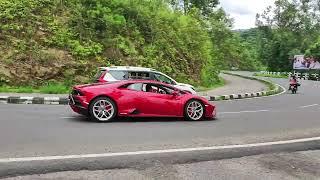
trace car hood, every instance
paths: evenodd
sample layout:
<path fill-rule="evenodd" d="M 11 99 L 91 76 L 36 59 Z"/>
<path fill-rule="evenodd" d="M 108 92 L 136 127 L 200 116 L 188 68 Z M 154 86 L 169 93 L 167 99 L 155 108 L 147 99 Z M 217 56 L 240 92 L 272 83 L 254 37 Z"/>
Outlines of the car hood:
<path fill-rule="evenodd" d="M 182 88 L 189 88 L 193 90 L 194 92 L 195 90 L 194 86 L 190 85 L 191 84 L 177 83 L 177 87 L 178 86 Z"/>
<path fill-rule="evenodd" d="M 182 83 L 178 83 L 176 84 L 180 86 L 184 86 L 188 87 L 193 88 L 193 86 L 189 84 Z"/>

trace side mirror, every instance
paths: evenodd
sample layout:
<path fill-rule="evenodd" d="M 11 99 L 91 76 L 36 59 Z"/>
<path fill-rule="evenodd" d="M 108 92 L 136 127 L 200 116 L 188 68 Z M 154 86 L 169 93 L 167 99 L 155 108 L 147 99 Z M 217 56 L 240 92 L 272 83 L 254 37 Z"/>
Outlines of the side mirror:
<path fill-rule="evenodd" d="M 179 94 L 179 91 L 176 91 L 172 92 L 172 95 L 175 96 L 179 96 L 180 92 Z"/>

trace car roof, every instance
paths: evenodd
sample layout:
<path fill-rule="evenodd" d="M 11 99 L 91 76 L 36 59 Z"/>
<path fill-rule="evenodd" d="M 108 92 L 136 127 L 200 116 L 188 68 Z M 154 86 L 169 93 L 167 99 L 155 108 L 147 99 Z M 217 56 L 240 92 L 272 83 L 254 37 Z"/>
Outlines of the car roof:
<path fill-rule="evenodd" d="M 130 80 L 125 80 L 121 82 L 124 82 L 124 84 L 127 83 L 150 83 L 162 85 L 167 86 L 173 87 L 172 85 L 160 82 L 155 80 L 151 80 L 137 79 L 134 79 Z"/>
<path fill-rule="evenodd" d="M 145 71 L 149 72 L 152 71 L 156 71 L 155 69 L 149 68 L 140 67 L 128 66 L 111 66 L 109 67 L 99 67 L 100 70 L 117 70 L 122 71 L 120 70 L 124 71 L 122 70 L 131 71 Z"/>
<path fill-rule="evenodd" d="M 169 84 L 168 84 L 153 80 L 145 80 L 141 79 L 140 81 L 140 79 L 136 80 L 137 79 L 134 79 L 130 80 L 124 80 L 118 81 L 104 82 L 100 83 L 84 84 L 73 86 L 76 88 L 88 87 L 89 86 L 101 85 L 116 86 L 116 87 L 120 85 L 121 86 L 126 84 L 141 83 L 149 83 L 162 85 L 171 87 L 175 89 L 176 89 L 175 87 Z"/>
<path fill-rule="evenodd" d="M 127 71 L 144 72 L 151 72 L 158 73 L 165 76 L 171 80 L 172 81 L 176 83 L 177 83 L 177 81 L 169 76 L 161 72 L 156 70 L 157 69 L 149 68 L 140 67 L 128 66 L 112 66 L 108 67 L 99 67 L 99 70 L 105 70 L 109 71 L 110 70 L 123 71 Z"/>
<path fill-rule="evenodd" d="M 120 86 L 131 83 L 148 83 L 161 85 L 173 88 L 173 89 L 177 89 L 177 88 L 169 84 L 164 83 L 154 80 L 145 80 L 141 79 L 135 80 L 137 79 L 133 79 L 131 80 L 127 80 L 115 81 L 111 83 L 97 83 L 97 85 L 102 85 L 104 84 L 110 86 Z"/>

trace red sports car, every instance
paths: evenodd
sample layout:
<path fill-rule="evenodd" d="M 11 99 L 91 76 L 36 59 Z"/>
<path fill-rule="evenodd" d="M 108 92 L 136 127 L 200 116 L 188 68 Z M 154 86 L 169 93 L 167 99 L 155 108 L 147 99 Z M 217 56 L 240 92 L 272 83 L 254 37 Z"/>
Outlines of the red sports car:
<path fill-rule="evenodd" d="M 88 116 L 93 120 L 98 121 L 112 121 L 116 116 L 123 117 L 183 117 L 189 120 L 197 121 L 205 118 L 212 119 L 216 117 L 216 110 L 215 106 L 211 104 L 204 98 L 177 89 L 173 86 L 155 81 L 137 80 L 121 81 L 106 83 L 100 83 L 74 86 L 72 91 L 69 97 L 70 101 L 70 105 L 74 112 Z"/>

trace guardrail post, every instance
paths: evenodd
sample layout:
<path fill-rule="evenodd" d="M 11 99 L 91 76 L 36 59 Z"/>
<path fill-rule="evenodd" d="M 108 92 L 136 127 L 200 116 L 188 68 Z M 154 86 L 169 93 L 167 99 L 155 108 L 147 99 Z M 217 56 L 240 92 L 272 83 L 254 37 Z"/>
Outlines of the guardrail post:
<path fill-rule="evenodd" d="M 300 79 L 302 79 L 302 73 L 297 73 L 297 77 Z"/>

